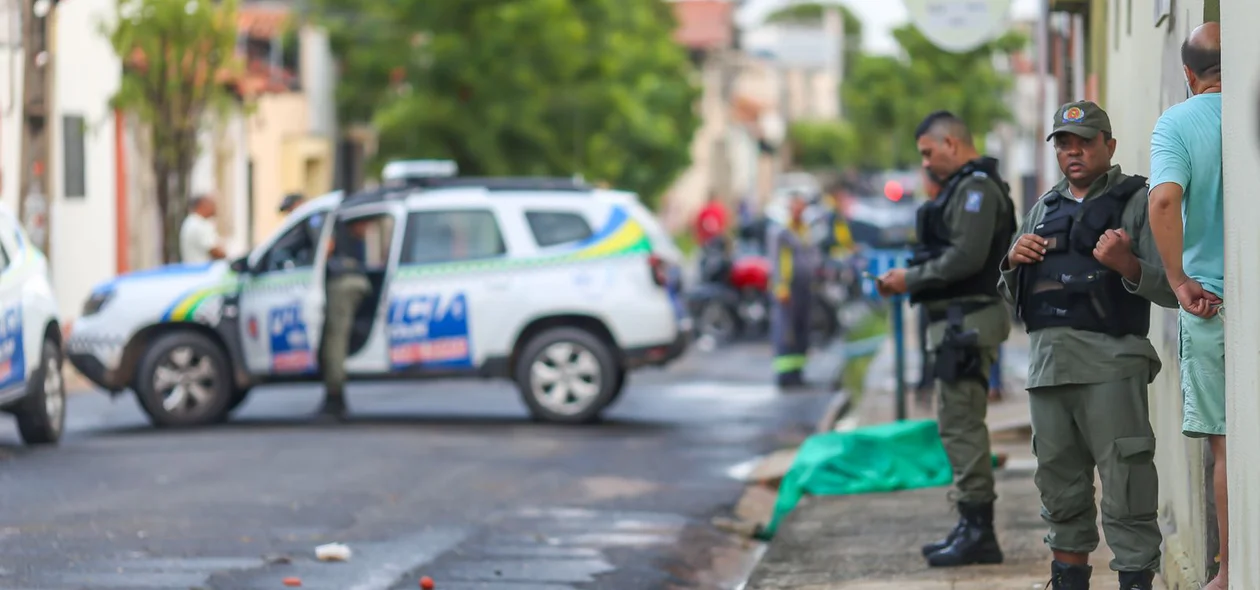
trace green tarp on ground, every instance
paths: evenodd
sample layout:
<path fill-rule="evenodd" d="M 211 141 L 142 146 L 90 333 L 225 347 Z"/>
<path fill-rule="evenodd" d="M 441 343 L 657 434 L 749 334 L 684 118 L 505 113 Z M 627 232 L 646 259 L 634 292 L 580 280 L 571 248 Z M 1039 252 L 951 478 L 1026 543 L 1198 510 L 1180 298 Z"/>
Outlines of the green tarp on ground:
<path fill-rule="evenodd" d="M 824 433 L 811 436 L 800 447 L 792 465 L 782 480 L 772 520 L 762 532 L 762 538 L 771 538 L 778 526 L 804 495 L 844 495 L 905 490 L 949 485 L 952 480 L 952 472 L 939 436 L 935 420 L 918 420 L 886 423 L 845 432 Z"/>

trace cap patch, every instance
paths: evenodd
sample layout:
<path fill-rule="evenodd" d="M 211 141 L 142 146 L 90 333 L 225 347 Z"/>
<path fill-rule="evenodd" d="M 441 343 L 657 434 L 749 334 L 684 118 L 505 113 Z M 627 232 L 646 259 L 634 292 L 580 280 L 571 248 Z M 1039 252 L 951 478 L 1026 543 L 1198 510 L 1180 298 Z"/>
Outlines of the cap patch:
<path fill-rule="evenodd" d="M 1081 108 L 1073 106 L 1066 110 L 1063 114 L 1062 118 L 1064 123 L 1076 123 L 1082 121 L 1085 115 Z"/>

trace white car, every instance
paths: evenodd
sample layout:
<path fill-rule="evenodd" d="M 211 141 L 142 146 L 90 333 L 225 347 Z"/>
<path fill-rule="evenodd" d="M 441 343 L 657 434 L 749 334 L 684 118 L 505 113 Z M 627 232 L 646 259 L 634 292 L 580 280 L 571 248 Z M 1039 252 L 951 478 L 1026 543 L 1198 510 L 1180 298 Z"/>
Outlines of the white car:
<path fill-rule="evenodd" d="M 0 408 L 15 417 L 21 438 L 27 445 L 58 443 L 64 429 L 66 398 L 62 369 L 62 330 L 58 320 L 56 300 L 51 286 L 47 258 L 31 242 L 8 207 L 0 206 L 0 343 Z"/>
<path fill-rule="evenodd" d="M 352 378 L 500 377 L 515 380 L 533 416 L 553 422 L 593 421 L 621 393 L 627 369 L 669 363 L 685 350 L 690 321 L 681 303 L 675 264 L 682 256 L 648 210 L 630 193 L 592 189 L 575 180 L 446 178 L 418 186 L 380 188 L 343 198 L 337 193 L 318 198 L 294 210 L 274 237 L 241 260 L 193 266 L 172 266 L 124 275 L 96 289 L 67 339 L 70 360 L 86 377 L 114 393 L 132 388 L 153 422 L 160 426 L 196 425 L 222 420 L 258 383 L 318 380 L 318 352 L 325 309 L 325 256 L 333 225 L 326 219 L 369 221 L 364 253 L 373 290 L 358 311 L 346 367 Z"/>

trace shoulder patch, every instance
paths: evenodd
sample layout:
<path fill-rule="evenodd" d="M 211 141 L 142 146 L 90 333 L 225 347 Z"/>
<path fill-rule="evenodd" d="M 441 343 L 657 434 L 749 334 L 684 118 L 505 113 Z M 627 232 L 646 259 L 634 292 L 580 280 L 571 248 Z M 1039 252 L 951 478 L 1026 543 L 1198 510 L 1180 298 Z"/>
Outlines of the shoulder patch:
<path fill-rule="evenodd" d="M 978 190 L 973 190 L 968 192 L 967 191 L 964 207 L 965 211 L 974 213 L 980 211 L 983 200 L 983 193 Z"/>

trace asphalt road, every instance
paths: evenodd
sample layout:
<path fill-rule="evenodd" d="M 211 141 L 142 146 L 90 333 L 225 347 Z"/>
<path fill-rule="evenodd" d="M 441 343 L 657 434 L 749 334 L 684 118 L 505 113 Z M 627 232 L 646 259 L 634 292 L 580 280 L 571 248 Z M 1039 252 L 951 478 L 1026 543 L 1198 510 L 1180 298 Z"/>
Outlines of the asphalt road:
<path fill-rule="evenodd" d="M 532 423 L 510 385 L 489 380 L 350 386 L 351 423 L 319 426 L 308 421 L 320 398 L 314 386 L 259 389 L 226 426 L 186 431 L 152 430 L 129 394 L 114 400 L 97 393 L 72 396 L 67 437 L 59 448 L 21 448 L 10 419 L 0 422 L 0 590 L 147 589 L 151 588 L 247 590 L 283 587 L 282 578 L 296 575 L 307 589 L 376 590 L 417 587 L 419 576 L 432 576 L 440 590 L 735 588 L 749 567 L 752 548 L 711 528 L 710 517 L 728 514 L 743 488 L 727 471 L 813 426 L 827 400 L 822 392 L 781 394 L 770 387 L 768 350 L 762 345 L 743 345 L 710 353 L 693 352 L 669 369 L 638 372 L 605 423 L 568 428 Z M 317 562 L 314 547 L 327 542 L 346 543 L 354 553 L 348 563 Z"/>

